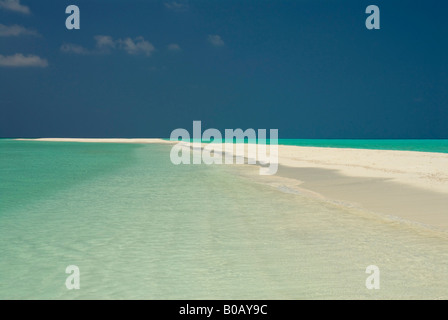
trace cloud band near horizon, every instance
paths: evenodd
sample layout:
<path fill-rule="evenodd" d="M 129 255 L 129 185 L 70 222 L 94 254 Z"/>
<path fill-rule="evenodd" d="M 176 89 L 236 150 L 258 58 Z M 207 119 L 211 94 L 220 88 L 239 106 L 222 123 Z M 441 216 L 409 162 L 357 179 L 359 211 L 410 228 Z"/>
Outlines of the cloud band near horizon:
<path fill-rule="evenodd" d="M 22 67 L 37 67 L 44 68 L 48 66 L 48 61 L 35 55 L 25 55 L 18 53 L 13 55 L 7 56 L 0 55 L 0 67 L 9 67 L 13 68 Z"/>

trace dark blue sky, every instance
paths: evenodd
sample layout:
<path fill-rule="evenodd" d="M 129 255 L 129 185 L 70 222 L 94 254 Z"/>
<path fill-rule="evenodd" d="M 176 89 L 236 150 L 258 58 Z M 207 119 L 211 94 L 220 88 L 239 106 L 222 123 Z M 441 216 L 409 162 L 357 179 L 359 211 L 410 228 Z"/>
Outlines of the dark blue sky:
<path fill-rule="evenodd" d="M 59 1 L 0 0 L 0 137 L 168 137 L 174 128 L 185 128 L 191 132 L 193 120 L 202 120 L 204 128 L 254 128 L 279 129 L 279 138 L 448 138 L 448 4 L 444 1 L 389 1 L 243 0 L 138 1 L 110 0 Z M 79 5 L 81 13 L 81 30 L 65 29 L 65 8 L 71 4 Z M 365 8 L 371 4 L 379 6 L 381 13 L 381 30 L 367 30 L 365 26 Z"/>

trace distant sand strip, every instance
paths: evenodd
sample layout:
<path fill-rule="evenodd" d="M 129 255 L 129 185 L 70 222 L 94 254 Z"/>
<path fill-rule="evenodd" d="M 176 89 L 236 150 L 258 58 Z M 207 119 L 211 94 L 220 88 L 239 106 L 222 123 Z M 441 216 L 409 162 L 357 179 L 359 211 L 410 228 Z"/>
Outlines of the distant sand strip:
<path fill-rule="evenodd" d="M 177 143 L 168 140 L 158 139 L 134 138 L 127 139 L 121 138 L 38 138 L 34 139 L 14 139 L 20 141 L 34 141 L 57 142 L 71 142 L 94 143 L 123 143 L 144 144 L 156 143 L 161 144 L 170 144 Z"/>

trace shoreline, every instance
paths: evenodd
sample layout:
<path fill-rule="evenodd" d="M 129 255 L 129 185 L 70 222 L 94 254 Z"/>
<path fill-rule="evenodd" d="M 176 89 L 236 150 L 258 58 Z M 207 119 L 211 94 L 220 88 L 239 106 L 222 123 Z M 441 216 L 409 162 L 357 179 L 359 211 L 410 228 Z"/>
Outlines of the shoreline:
<path fill-rule="evenodd" d="M 335 204 L 363 209 L 369 211 L 444 231 L 448 231 L 448 154 L 412 151 L 335 148 L 305 147 L 279 145 L 279 169 L 276 176 L 254 177 L 258 181 L 273 185 L 278 188 L 284 187 L 295 190 L 304 195 L 327 200 Z"/>
<path fill-rule="evenodd" d="M 305 147 L 286 145 L 278 145 L 279 163 L 279 169 L 276 175 L 270 176 L 260 176 L 253 170 L 246 170 L 248 174 L 243 174 L 256 181 L 276 187 L 290 189 L 307 196 L 329 200 L 334 203 L 352 207 L 356 207 L 370 211 L 395 217 L 444 230 L 448 230 L 448 154 L 416 151 L 365 149 L 335 148 L 329 147 Z M 142 143 L 175 144 L 179 142 L 159 139 L 84 139 L 62 138 L 42 138 L 40 139 L 14 139 L 22 141 L 73 142 L 121 143 Z M 254 157 L 245 147 L 245 158 Z M 189 143 L 185 143 L 184 147 L 192 147 Z M 258 165 L 251 165 L 252 168 L 258 168 Z"/>
<path fill-rule="evenodd" d="M 336 205 L 363 210 L 396 220 L 403 221 L 448 233 L 448 154 L 416 151 L 365 149 L 307 147 L 284 145 L 278 145 L 279 164 L 278 171 L 275 175 L 260 176 L 257 170 L 247 170 L 241 174 L 255 181 L 272 186 L 283 192 L 300 194 L 309 197 L 326 201 Z M 257 158 L 256 154 L 250 152 L 245 144 L 244 159 Z M 223 155 L 225 151 L 222 145 L 216 149 Z M 186 143 L 184 147 L 195 148 L 191 144 Z M 260 163 L 255 165 L 249 165 L 255 168 L 260 168 Z"/>
<path fill-rule="evenodd" d="M 254 181 L 274 188 L 281 192 L 296 194 L 350 209 L 356 209 L 375 214 L 390 220 L 404 222 L 448 233 L 448 196 L 442 193 L 399 183 L 384 178 L 354 177 L 344 175 L 336 170 L 308 167 L 299 168 L 280 165 L 276 176 L 258 176 L 256 172 L 248 173 L 242 173 L 242 175 Z"/>

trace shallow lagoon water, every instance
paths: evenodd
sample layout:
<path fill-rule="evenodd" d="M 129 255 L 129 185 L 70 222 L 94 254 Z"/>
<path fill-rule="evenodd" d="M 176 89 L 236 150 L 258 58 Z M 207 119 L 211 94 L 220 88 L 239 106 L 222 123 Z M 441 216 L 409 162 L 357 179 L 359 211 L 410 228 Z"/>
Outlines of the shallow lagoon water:
<path fill-rule="evenodd" d="M 354 208 L 346 208 L 253 182 L 237 173 L 242 167 L 194 165 L 174 166 L 169 159 L 170 145 L 91 144 L 75 143 L 28 142 L 1 140 L 0 148 L 0 299 L 109 299 L 300 299 L 361 298 L 372 299 L 431 298 L 448 299 L 448 239 L 445 234 L 385 219 Z M 81 273 L 81 290 L 67 290 L 65 269 L 68 265 L 78 265 Z M 380 290 L 366 290 L 366 268 L 369 264 L 380 267 Z"/>

